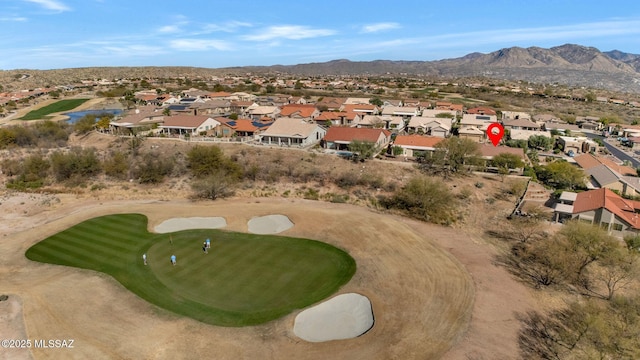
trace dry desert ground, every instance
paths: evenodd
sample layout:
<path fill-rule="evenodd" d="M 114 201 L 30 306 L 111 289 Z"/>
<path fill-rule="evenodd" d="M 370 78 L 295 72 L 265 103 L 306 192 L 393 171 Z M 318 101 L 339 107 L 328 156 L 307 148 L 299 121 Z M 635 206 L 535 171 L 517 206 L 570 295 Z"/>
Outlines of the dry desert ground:
<path fill-rule="evenodd" d="M 9 294 L 9 300 L 0 302 L 0 338 L 49 339 L 74 339 L 74 349 L 0 350 L 0 359 L 195 359 L 204 358 L 229 359 L 518 359 L 517 336 L 519 325 L 515 315 L 536 307 L 535 295 L 493 262 L 494 250 L 480 239 L 480 232 L 432 225 L 352 205 L 279 198 L 237 198 L 208 202 L 195 202 L 178 198 L 97 199 L 89 195 L 36 195 L 4 191 L 1 197 L 0 214 L 0 294 Z M 293 321 L 299 311 L 261 326 L 238 328 L 216 327 L 171 314 L 142 300 L 108 276 L 90 271 L 32 262 L 23 255 L 30 246 L 46 237 L 91 217 L 124 212 L 142 213 L 149 217 L 149 229 L 165 220 L 176 217 L 225 217 L 228 230 L 247 231 L 247 221 L 253 217 L 274 214 L 285 214 L 296 225 L 282 234 L 321 240 L 347 250 L 357 261 L 357 273 L 338 293 L 361 293 L 371 300 L 376 323 L 368 333 L 354 339 L 309 344 L 293 334 Z"/>

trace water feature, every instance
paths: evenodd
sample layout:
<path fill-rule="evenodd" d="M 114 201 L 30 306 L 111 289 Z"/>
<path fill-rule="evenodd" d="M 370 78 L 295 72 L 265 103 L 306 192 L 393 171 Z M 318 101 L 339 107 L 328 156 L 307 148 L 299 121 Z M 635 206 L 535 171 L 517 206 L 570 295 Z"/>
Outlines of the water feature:
<path fill-rule="evenodd" d="M 103 109 L 99 110 L 88 110 L 62 113 L 70 118 L 67 121 L 68 123 L 73 124 L 86 115 L 92 114 L 97 115 L 107 113 L 118 115 L 122 114 L 123 110 L 119 109 Z"/>

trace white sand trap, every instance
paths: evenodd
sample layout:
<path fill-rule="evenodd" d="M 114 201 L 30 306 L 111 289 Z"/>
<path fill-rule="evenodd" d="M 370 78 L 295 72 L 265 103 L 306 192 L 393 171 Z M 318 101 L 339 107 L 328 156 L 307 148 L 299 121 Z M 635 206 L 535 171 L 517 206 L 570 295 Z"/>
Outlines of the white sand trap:
<path fill-rule="evenodd" d="M 371 304 L 368 298 L 362 295 L 353 293 L 349 293 L 340 295 L 313 307 L 303 311 L 296 316 L 293 330 L 295 335 L 306 341 L 313 342 L 321 342 L 333 340 L 348 339 L 357 337 L 367 332 L 374 325 L 374 318 Z"/>
<path fill-rule="evenodd" d="M 166 220 L 154 227 L 154 231 L 158 233 L 166 233 L 184 230 L 195 229 L 213 229 L 222 228 L 227 226 L 226 220 L 222 217 L 191 217 L 187 218 L 174 218 Z"/>
<path fill-rule="evenodd" d="M 289 229 L 294 225 L 287 216 L 281 215 L 266 215 L 268 216 L 254 217 L 248 221 L 248 230 L 250 233 L 261 234 L 274 234 L 282 232 Z"/>

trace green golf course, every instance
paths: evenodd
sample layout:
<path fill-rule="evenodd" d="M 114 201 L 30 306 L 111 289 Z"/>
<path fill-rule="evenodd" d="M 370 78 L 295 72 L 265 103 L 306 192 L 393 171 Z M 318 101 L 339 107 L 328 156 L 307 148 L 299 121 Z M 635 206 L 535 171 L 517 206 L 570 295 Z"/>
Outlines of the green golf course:
<path fill-rule="evenodd" d="M 19 119 L 24 120 L 31 120 L 44 119 L 50 114 L 59 112 L 68 111 L 73 109 L 84 103 L 90 99 L 67 99 L 65 100 L 61 100 L 48 105 L 36 110 L 33 110 L 28 113 Z"/>
<path fill-rule="evenodd" d="M 223 326 L 242 326 L 255 325 L 279 318 L 295 310 L 317 302 L 331 295 L 350 280 L 356 269 L 355 260 L 344 251 L 328 244 L 313 240 L 270 235 L 259 235 L 207 229 L 191 230 L 162 234 L 148 233 L 146 216 L 139 214 L 119 214 L 99 217 L 85 221 L 39 242 L 27 250 L 26 257 L 32 261 L 70 266 L 102 272 L 110 275 L 131 291 L 151 303 L 177 314 L 190 317 L 208 324 Z M 201 247 L 206 238 L 211 239 L 211 248 L 206 255 Z M 170 261 L 171 254 L 177 256 L 177 263 L 174 267 Z M 142 257 L 146 252 L 148 265 L 144 265 Z"/>

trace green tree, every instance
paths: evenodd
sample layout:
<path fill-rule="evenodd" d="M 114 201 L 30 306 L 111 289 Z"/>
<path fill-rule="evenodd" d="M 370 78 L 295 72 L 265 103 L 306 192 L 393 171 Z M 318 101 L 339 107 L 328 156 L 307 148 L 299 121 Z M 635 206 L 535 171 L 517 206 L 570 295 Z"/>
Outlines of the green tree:
<path fill-rule="evenodd" d="M 162 114 L 165 116 L 171 116 L 171 111 L 168 107 L 163 109 Z"/>
<path fill-rule="evenodd" d="M 353 140 L 348 146 L 349 150 L 354 153 L 357 153 L 360 158 L 367 159 L 371 158 L 377 154 L 380 150 L 378 146 L 374 142 L 368 141 Z"/>
<path fill-rule="evenodd" d="M 565 161 L 556 161 L 543 166 L 539 166 L 535 168 L 537 178 L 544 183 L 557 189 L 581 189 L 585 187 L 585 175 L 584 171 L 573 165 Z"/>
<path fill-rule="evenodd" d="M 225 155 L 219 147 L 215 146 L 194 146 L 187 154 L 187 166 L 195 177 L 199 178 L 203 178 L 210 175 L 224 173 L 234 179 L 241 179 L 242 173 L 240 166 Z"/>
<path fill-rule="evenodd" d="M 475 165 L 479 163 L 480 149 L 478 144 L 472 140 L 464 138 L 454 137 L 450 137 L 435 145 L 435 151 L 431 157 L 426 157 L 423 169 L 432 172 L 441 172 L 446 176 L 452 173 L 459 173 L 466 165 Z"/>
<path fill-rule="evenodd" d="M 162 182 L 166 176 L 171 173 L 175 165 L 175 159 L 171 157 L 164 157 L 154 153 L 147 153 L 142 156 L 141 161 L 133 169 L 132 176 L 142 183 L 145 184 L 157 184 Z"/>
<path fill-rule="evenodd" d="M 232 113 L 229 115 L 229 119 L 233 120 L 237 120 L 238 118 L 238 114 L 236 113 Z"/>
<path fill-rule="evenodd" d="M 550 150 L 553 144 L 553 142 L 551 138 L 541 135 L 534 135 L 529 137 L 528 142 L 528 147 L 533 149 L 546 151 Z"/>
<path fill-rule="evenodd" d="M 499 169 L 502 168 L 509 170 L 510 169 L 516 169 L 521 168 L 525 165 L 520 156 L 514 154 L 508 153 L 502 153 L 493 157 L 490 162 L 492 166 L 498 167 Z"/>
<path fill-rule="evenodd" d="M 399 209 L 403 211 L 409 216 L 425 221 L 441 224 L 451 224 L 455 222 L 458 216 L 458 204 L 457 200 L 446 184 L 441 180 L 424 176 L 418 176 L 410 179 L 406 186 L 399 190 L 389 199 L 385 203 L 386 207 L 391 208 Z"/>
<path fill-rule="evenodd" d="M 384 104 L 382 100 L 378 97 L 374 97 L 369 100 L 370 105 L 371 104 L 380 107 Z"/>
<path fill-rule="evenodd" d="M 79 134 L 82 135 L 88 133 L 94 129 L 96 125 L 96 115 L 92 114 L 88 114 L 77 120 L 75 124 L 74 125 L 74 131 Z"/>
<path fill-rule="evenodd" d="M 73 178 L 78 180 L 82 180 L 98 174 L 101 170 L 101 165 L 96 152 L 95 148 L 73 148 L 68 153 L 60 150 L 53 153 L 50 158 L 53 172 L 54 175 L 58 181 L 65 181 Z"/>
<path fill-rule="evenodd" d="M 126 179 L 129 169 L 129 162 L 125 153 L 121 152 L 114 152 L 103 162 L 102 166 L 104 171 L 106 175 L 120 180 Z"/>

